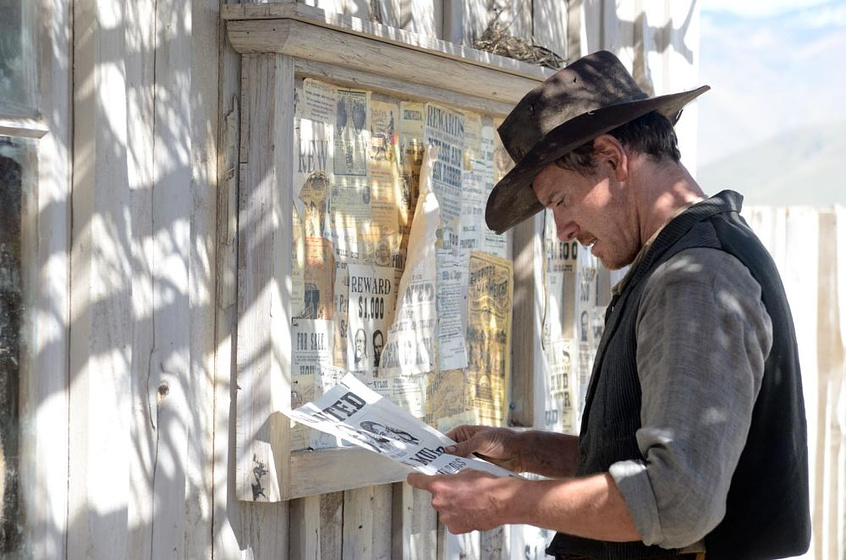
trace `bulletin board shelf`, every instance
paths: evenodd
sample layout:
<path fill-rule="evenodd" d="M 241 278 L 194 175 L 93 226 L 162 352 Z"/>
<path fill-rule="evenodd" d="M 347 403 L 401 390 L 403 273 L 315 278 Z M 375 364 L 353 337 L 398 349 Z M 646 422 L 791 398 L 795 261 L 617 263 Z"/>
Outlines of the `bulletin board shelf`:
<path fill-rule="evenodd" d="M 304 79 L 320 80 L 338 87 L 355 88 L 402 99 L 423 101 L 495 117 L 504 117 L 526 92 L 552 74 L 550 70 L 348 16 L 332 15 L 301 3 L 288 2 L 275 4 L 228 4 L 221 7 L 229 41 L 241 57 L 241 131 L 239 165 L 238 288 L 236 439 L 235 487 L 240 500 L 275 501 L 402 480 L 408 470 L 387 459 L 360 449 L 337 448 L 313 451 L 293 450 L 291 422 L 280 412 L 291 408 L 292 339 L 292 295 L 295 290 L 293 250 L 295 225 L 291 210 L 294 203 L 296 94 Z M 533 379 L 539 367 L 539 293 L 542 223 L 539 217 L 520 226 L 507 238 L 513 263 L 514 302 L 510 368 L 522 374 L 511 382 L 511 424 L 532 426 Z"/>

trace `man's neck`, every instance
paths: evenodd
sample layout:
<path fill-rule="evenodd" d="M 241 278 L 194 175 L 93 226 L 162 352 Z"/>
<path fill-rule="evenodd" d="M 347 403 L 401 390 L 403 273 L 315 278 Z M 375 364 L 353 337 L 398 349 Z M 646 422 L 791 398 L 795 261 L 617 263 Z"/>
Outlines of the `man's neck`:
<path fill-rule="evenodd" d="M 645 243 L 658 231 L 684 208 L 704 198 L 704 193 L 683 165 L 672 162 L 655 162 L 644 156 L 638 156 L 633 175 L 633 191 L 637 199 L 641 243 Z"/>

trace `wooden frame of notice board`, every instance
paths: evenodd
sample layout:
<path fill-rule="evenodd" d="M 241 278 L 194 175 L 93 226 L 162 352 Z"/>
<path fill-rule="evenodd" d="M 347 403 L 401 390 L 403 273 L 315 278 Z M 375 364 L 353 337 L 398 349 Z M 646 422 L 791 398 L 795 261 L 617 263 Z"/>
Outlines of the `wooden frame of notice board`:
<path fill-rule="evenodd" d="M 241 56 L 241 119 L 238 248 L 238 286 L 236 444 L 236 493 L 243 500 L 276 501 L 403 480 L 408 470 L 390 460 L 360 449 L 337 448 L 315 451 L 292 451 L 290 421 L 278 411 L 290 408 L 292 354 L 293 220 L 295 93 L 298 80 L 313 79 L 346 88 L 355 88 L 405 99 L 428 102 L 502 118 L 524 94 L 551 74 L 550 70 L 346 16 L 332 15 L 297 2 L 259 5 L 231 4 L 221 6 L 229 40 Z M 534 426 L 534 380 L 542 368 L 540 330 L 542 282 L 542 213 L 509 233 L 514 280 L 511 350 L 510 425 Z"/>

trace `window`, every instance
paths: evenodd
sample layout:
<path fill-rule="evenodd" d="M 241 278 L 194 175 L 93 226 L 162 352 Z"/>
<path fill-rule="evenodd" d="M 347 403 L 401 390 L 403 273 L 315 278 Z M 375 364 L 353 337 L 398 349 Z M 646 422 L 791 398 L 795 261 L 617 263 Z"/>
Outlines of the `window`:
<path fill-rule="evenodd" d="M 28 272 L 34 264 L 35 250 L 31 243 L 32 218 L 28 202 L 33 200 L 37 178 L 38 141 L 32 139 L 44 135 L 44 125 L 38 120 L 39 112 L 37 48 L 37 19 L 38 3 L 31 0 L 0 0 L 0 87 L 0 558 L 25 557 L 27 544 L 23 494 L 21 480 L 22 386 L 30 352 L 28 330 L 31 306 L 27 300 L 32 284 Z"/>
<path fill-rule="evenodd" d="M 4 116 L 33 117 L 37 114 L 38 101 L 37 96 L 36 31 L 36 14 L 37 2 L 29 0 L 0 0 L 0 14 L 4 14 L 0 21 L 0 113 Z"/>
<path fill-rule="evenodd" d="M 19 485 L 20 383 L 27 343 L 26 331 L 24 327 L 27 308 L 25 301 L 27 283 L 24 261 L 31 252 L 25 250 L 25 224 L 22 218 L 26 212 L 27 191 L 35 176 L 36 158 L 35 141 L 31 140 L 0 136 L 0 497 L 0 556 L 7 557 L 21 550 L 24 539 L 24 528 Z"/>

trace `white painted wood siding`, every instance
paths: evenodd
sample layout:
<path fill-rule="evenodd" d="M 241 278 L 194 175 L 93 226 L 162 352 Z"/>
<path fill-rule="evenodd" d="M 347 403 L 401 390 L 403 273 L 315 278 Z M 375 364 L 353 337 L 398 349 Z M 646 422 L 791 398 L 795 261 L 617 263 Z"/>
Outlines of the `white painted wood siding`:
<path fill-rule="evenodd" d="M 61 558 L 458 558 L 541 558 L 546 536 L 531 528 L 514 527 L 460 538 L 448 538 L 429 504 L 429 496 L 400 482 L 332 492 L 276 503 L 245 503 L 236 493 L 236 371 L 250 362 L 249 345 L 274 344 L 283 349 L 285 340 L 250 340 L 251 333 L 238 331 L 239 311 L 267 312 L 275 304 L 254 308 L 266 296 L 284 306 L 284 289 L 268 294 L 247 291 L 257 277 L 247 273 L 248 254 L 238 253 L 239 213 L 252 201 L 239 188 L 246 173 L 269 173 L 272 161 L 256 162 L 241 133 L 245 124 L 267 126 L 264 146 L 284 151 L 285 133 L 262 110 L 285 111 L 286 100 L 276 69 L 288 63 L 279 55 L 252 55 L 244 60 L 229 45 L 216 0 L 141 0 L 127 4 L 111 0 L 74 0 L 74 129 L 70 322 L 69 404 L 55 401 L 53 407 L 69 407 L 68 481 L 48 485 L 51 500 L 67 501 L 69 518 L 63 527 L 60 507 L 46 508 L 38 529 L 45 556 Z M 315 0 L 307 3 L 335 13 L 383 23 L 430 38 L 469 44 L 496 16 L 511 23 L 512 34 L 536 40 L 569 59 L 599 48 L 612 48 L 659 93 L 695 86 L 698 17 L 693 2 L 524 1 L 496 3 L 496 12 L 486 11 L 490 3 L 431 0 Z M 266 76 L 272 98 L 240 99 L 242 80 L 257 73 Z M 357 77 L 353 69 L 336 73 L 328 62 L 311 62 L 298 68 L 352 83 Z M 534 224 L 522 233 L 529 253 L 521 256 L 536 274 L 540 256 Z M 538 312 L 535 295 L 528 294 L 520 321 L 528 321 Z M 534 387 L 526 387 L 525 420 L 534 421 Z M 390 91 L 398 85 L 370 71 L 366 78 Z M 432 84 L 421 96 L 443 95 L 446 103 L 458 103 L 457 93 L 436 93 Z M 61 419 L 54 408 L 45 407 L 39 426 Z M 285 208 L 276 191 L 266 192 L 271 208 Z M 61 463 L 63 452 L 41 446 L 41 453 Z M 268 263 L 278 266 L 283 253 L 271 250 Z M 542 367 L 537 347 L 530 347 L 533 366 Z M 61 351 L 44 362 L 62 368 Z M 491 102 L 478 97 L 471 108 L 478 111 Z M 67 548 L 54 534 L 67 532 Z M 61 168 L 53 182 L 61 191 Z M 44 294 L 60 305 L 62 297 Z M 51 92 L 61 98 L 61 86 Z"/>
<path fill-rule="evenodd" d="M 81 0 L 74 2 L 74 169 L 71 267 L 69 492 L 67 558 L 211 558 L 215 283 L 217 73 L 218 38 L 217 1 L 142 1 L 125 4 L 104 0 Z"/>

